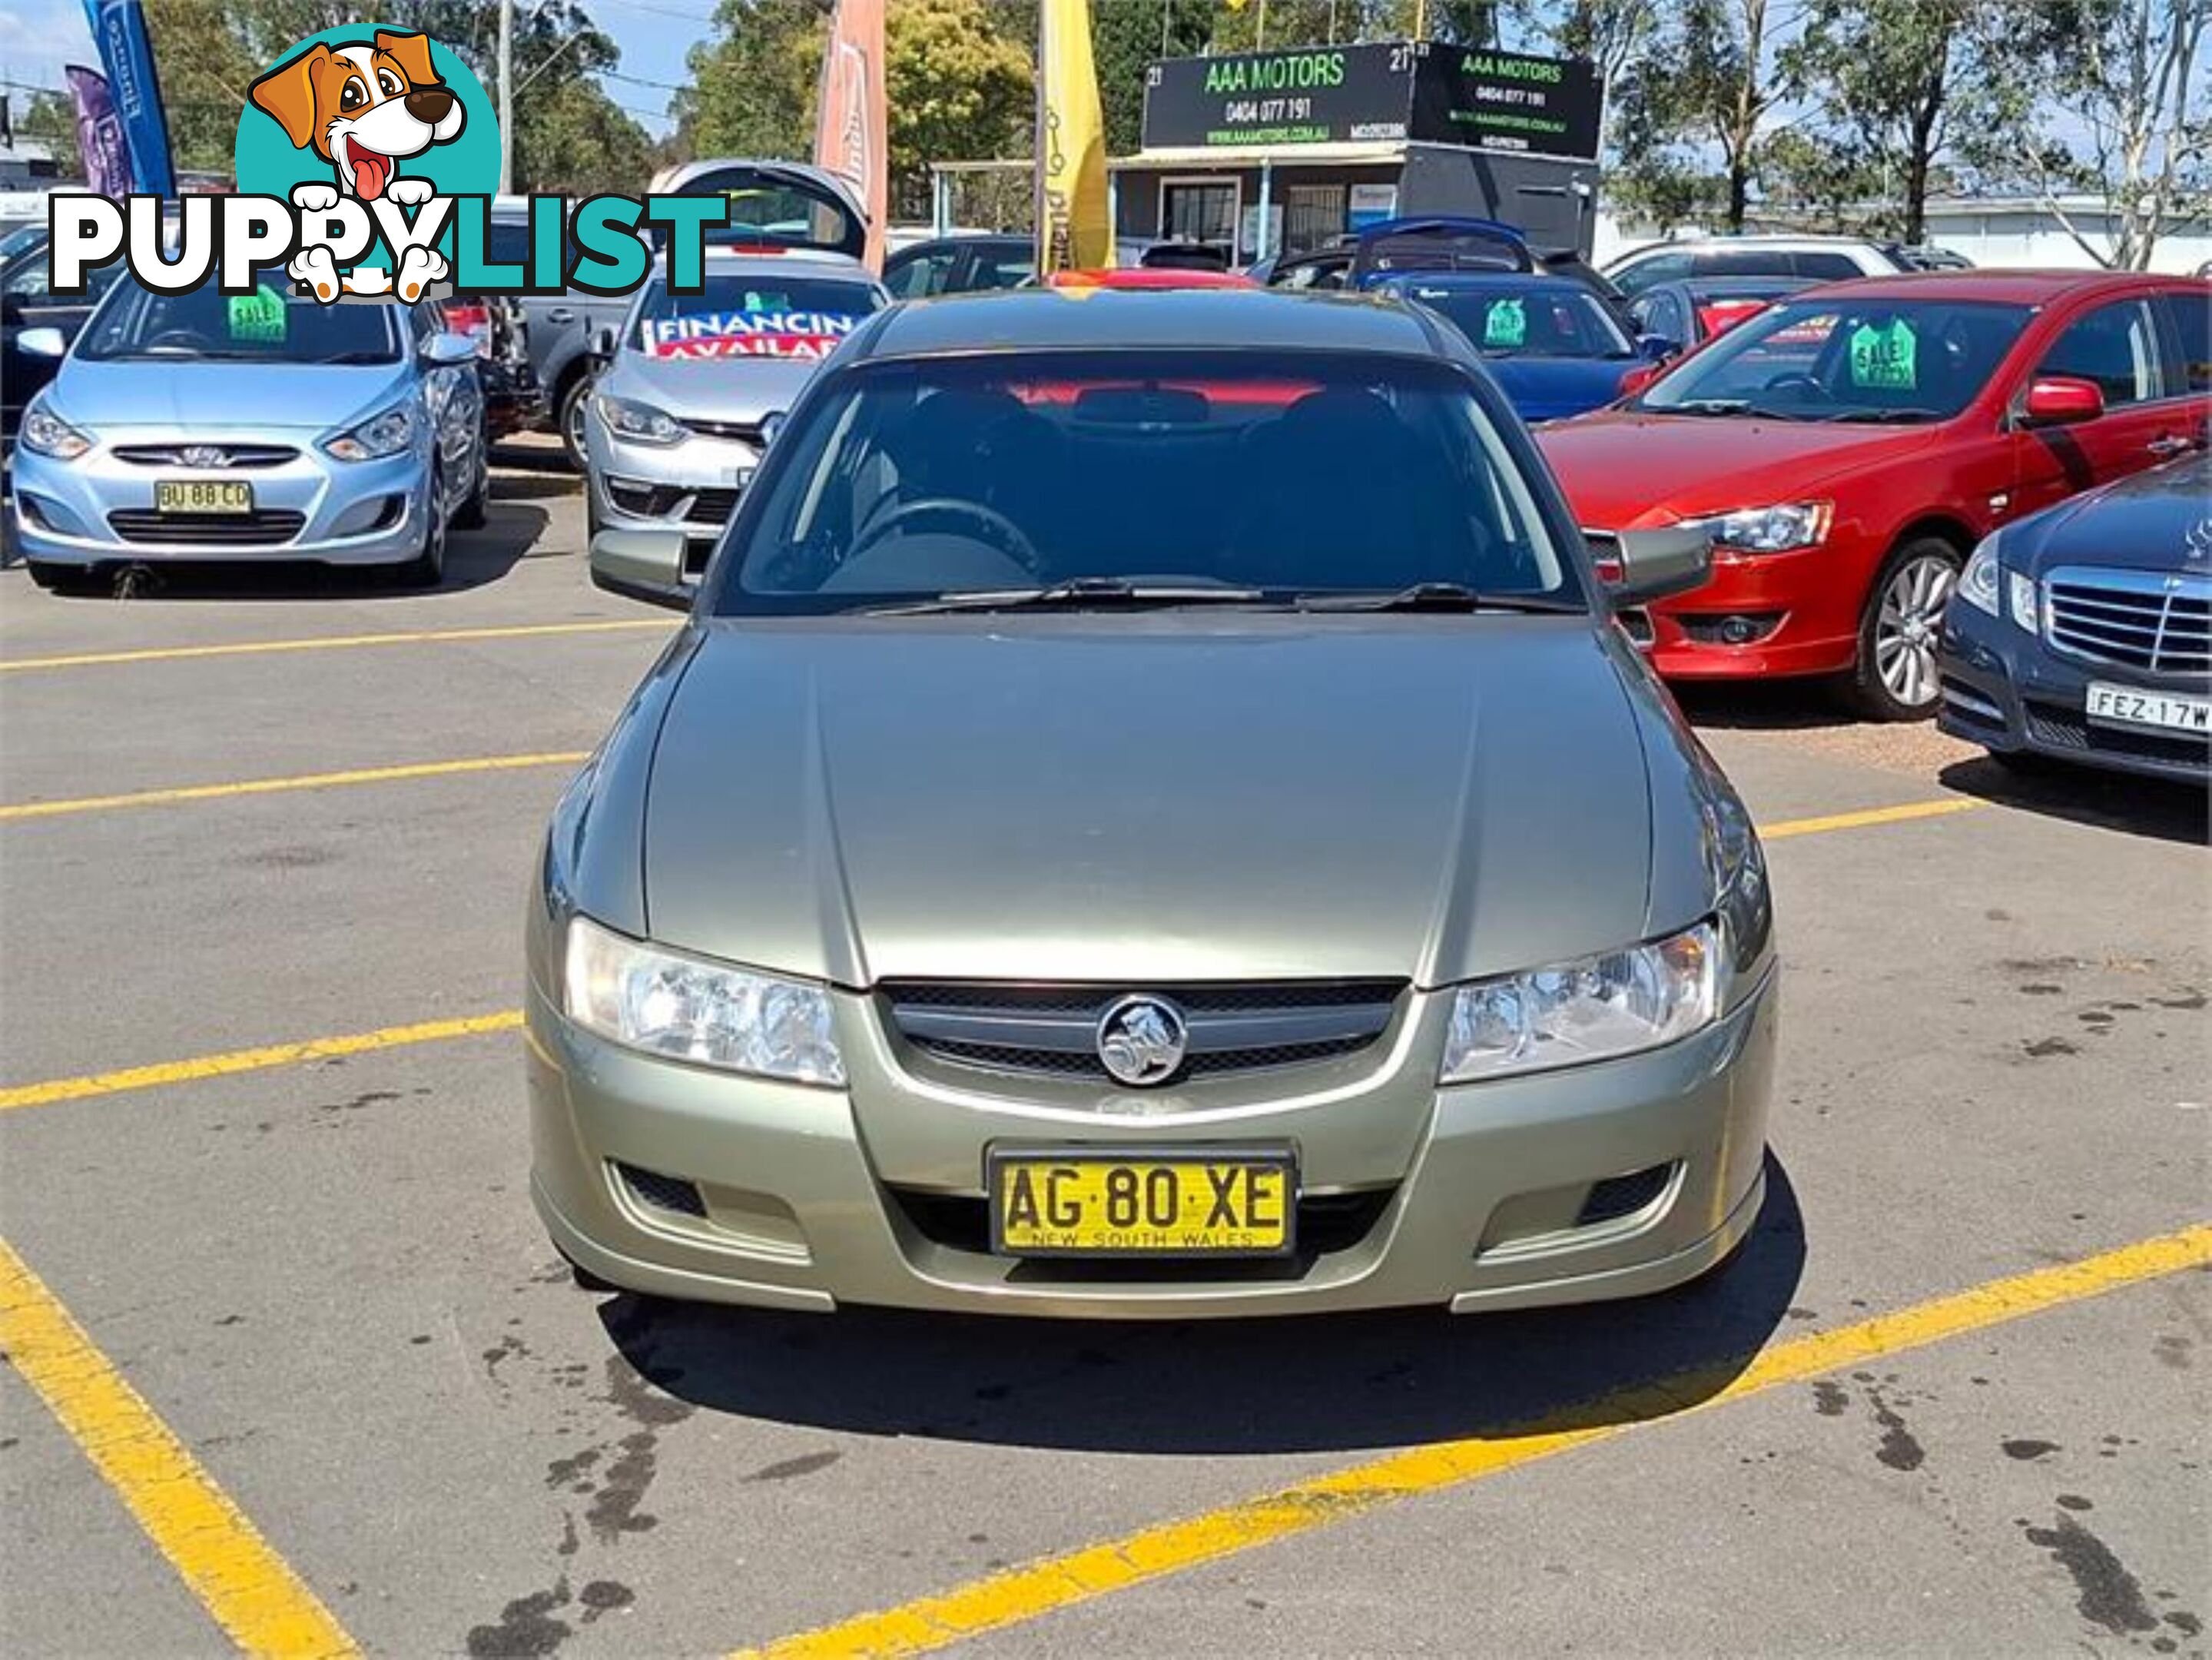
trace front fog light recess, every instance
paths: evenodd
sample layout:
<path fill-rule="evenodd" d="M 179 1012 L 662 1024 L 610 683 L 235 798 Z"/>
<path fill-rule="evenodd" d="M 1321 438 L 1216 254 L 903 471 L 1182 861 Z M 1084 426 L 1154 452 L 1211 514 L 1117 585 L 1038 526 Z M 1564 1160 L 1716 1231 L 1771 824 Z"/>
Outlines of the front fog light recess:
<path fill-rule="evenodd" d="M 563 980 L 564 1007 L 572 1021 L 612 1042 L 658 1055 L 734 1072 L 815 1085 L 842 1085 L 846 1077 L 833 1032 L 830 1000 L 823 988 L 678 954 L 620 935 L 579 915 L 568 922 Z"/>
<path fill-rule="evenodd" d="M 1444 1084 L 1463 1083 L 1625 1055 L 1674 1042 L 1711 1024 L 1719 1011 L 1723 971 L 1722 945 L 1717 926 L 1709 920 L 1673 937 L 1574 962 L 1508 976 L 1462 988 L 1455 993 L 1441 1076 Z"/>

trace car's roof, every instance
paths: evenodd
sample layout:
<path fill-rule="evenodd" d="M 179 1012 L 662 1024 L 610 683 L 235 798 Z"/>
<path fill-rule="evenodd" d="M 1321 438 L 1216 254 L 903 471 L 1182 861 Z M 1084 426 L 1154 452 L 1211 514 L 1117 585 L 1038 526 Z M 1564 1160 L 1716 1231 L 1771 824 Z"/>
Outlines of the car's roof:
<path fill-rule="evenodd" d="M 1794 248 L 1799 246 L 1815 248 L 1844 247 L 1878 248 L 1879 245 L 1863 238 L 1836 234 L 1806 233 L 1748 233 L 1671 238 L 1639 246 L 1620 257 L 1623 258 L 1676 249 L 1706 251 L 1733 246 Z"/>
<path fill-rule="evenodd" d="M 1412 271 L 1387 273 L 1375 281 L 1375 288 L 1395 292 L 1413 285 L 1469 291 L 1550 291 L 1588 295 L 1592 292 L 1587 282 L 1542 272 L 1519 272 L 1508 271 Z"/>
<path fill-rule="evenodd" d="M 1816 285 L 1816 280 L 1777 273 L 1772 275 L 1703 277 L 1675 279 L 1654 285 L 1647 293 L 1663 289 L 1681 289 L 1694 294 L 1722 297 L 1740 296 L 1755 297 L 1794 292 Z"/>
<path fill-rule="evenodd" d="M 2153 291 L 2189 280 L 2148 273 L 2077 270 L 2008 270 L 1978 269 L 1914 271 L 1856 278 L 1822 285 L 1819 292 L 1848 292 L 1855 298 L 1909 298 L 1929 301 L 1983 301 L 2034 306 L 2043 305 L 2083 292 L 2122 294 L 2135 291 Z"/>
<path fill-rule="evenodd" d="M 1402 356 L 1437 356 L 1447 352 L 1435 325 L 1416 309 L 1344 296 L 1265 289 L 1179 288 L 1151 291 L 1106 289 L 1003 290 L 896 307 L 865 337 L 864 355 L 881 358 L 991 351 L 1182 349 L 1361 350 Z"/>

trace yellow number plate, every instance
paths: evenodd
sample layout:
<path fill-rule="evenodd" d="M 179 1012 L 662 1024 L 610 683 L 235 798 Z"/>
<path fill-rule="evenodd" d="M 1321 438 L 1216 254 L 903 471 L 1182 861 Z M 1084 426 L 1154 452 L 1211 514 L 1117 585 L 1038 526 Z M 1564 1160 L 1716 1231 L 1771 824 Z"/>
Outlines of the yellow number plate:
<path fill-rule="evenodd" d="M 243 514 L 253 512 L 252 486 L 244 482 L 157 481 L 155 489 L 155 508 L 161 514 Z"/>
<path fill-rule="evenodd" d="M 1103 1158 L 1085 1153 L 993 1151 L 989 1164 L 994 1250 L 1014 1256 L 1286 1255 L 1294 1246 L 1295 1167 L 1290 1152 L 1132 1154 Z"/>

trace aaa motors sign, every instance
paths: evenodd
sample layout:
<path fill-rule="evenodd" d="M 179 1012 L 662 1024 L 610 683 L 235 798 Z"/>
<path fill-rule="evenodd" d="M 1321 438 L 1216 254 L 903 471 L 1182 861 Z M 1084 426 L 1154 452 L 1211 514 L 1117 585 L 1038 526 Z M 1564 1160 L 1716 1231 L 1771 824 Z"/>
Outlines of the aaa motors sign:
<path fill-rule="evenodd" d="M 861 319 L 852 314 L 818 311 L 790 310 L 737 313 L 649 319 L 643 324 L 645 350 L 659 358 L 710 358 L 764 357 L 817 361 L 829 356 Z"/>

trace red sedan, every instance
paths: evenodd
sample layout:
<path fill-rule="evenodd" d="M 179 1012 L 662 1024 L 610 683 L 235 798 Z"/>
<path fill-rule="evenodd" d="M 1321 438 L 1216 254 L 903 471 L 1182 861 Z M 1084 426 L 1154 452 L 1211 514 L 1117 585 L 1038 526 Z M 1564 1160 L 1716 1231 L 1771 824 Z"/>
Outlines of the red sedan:
<path fill-rule="evenodd" d="M 1047 287 L 1066 289 L 1105 289 L 1117 290 L 1187 290 L 1195 289 L 1255 289 L 1261 285 L 1248 277 L 1228 271 L 1163 267 L 1127 267 L 1094 270 L 1070 270 L 1054 272 L 1044 280 Z"/>
<path fill-rule="evenodd" d="M 1616 406 L 1540 429 L 1536 438 L 1597 550 L 1616 532 L 1700 520 L 1711 526 L 1716 556 L 1711 581 L 1655 608 L 1651 654 L 1661 674 L 1679 679 L 1838 675 L 1864 712 L 1882 719 L 1918 719 L 1936 708 L 1936 638 L 1944 607 L 1972 546 L 1996 529 L 2062 498 L 2206 444 L 2212 415 L 2212 284 L 2185 278 L 2112 272 L 1971 272 L 1903 275 L 1838 283 L 1795 295 L 1720 337 Z"/>

